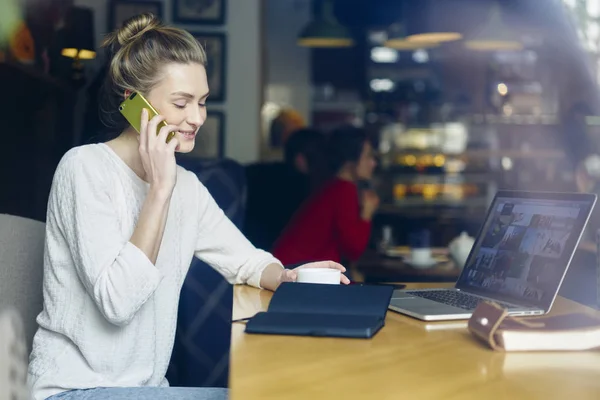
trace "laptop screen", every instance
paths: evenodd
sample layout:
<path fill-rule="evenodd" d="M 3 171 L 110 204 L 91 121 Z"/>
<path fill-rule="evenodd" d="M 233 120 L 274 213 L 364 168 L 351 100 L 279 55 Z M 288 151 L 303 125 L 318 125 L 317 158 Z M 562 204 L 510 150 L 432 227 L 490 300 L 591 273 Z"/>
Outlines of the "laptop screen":
<path fill-rule="evenodd" d="M 519 304 L 527 304 L 545 309 L 549 308 L 553 301 L 567 269 L 595 201 L 595 196 L 574 194 L 570 200 L 563 195 L 557 195 L 560 199 L 540 198 L 509 196 L 498 193 L 489 211 L 487 218 L 463 271 L 457 283 L 457 287 Z"/>

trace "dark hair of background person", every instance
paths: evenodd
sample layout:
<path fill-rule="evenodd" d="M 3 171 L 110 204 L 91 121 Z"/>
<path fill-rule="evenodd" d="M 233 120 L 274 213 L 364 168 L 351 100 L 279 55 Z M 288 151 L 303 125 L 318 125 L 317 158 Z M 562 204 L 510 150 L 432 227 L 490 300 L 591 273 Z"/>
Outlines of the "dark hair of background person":
<path fill-rule="evenodd" d="M 310 128 L 303 128 L 293 132 L 285 143 L 284 152 L 284 160 L 287 165 L 293 167 L 295 166 L 295 161 L 298 155 L 303 155 L 306 161 L 309 172 L 321 168 L 324 162 L 326 146 L 326 138 L 324 134 L 318 130 Z"/>
<path fill-rule="evenodd" d="M 351 126 L 345 126 L 334 129 L 330 134 L 327 143 L 327 153 L 330 171 L 336 175 L 344 165 L 349 162 L 358 162 L 361 156 L 365 143 L 368 139 L 367 133 L 364 129 Z"/>
<path fill-rule="evenodd" d="M 247 238 L 256 246 L 270 251 L 273 244 L 293 215 L 301 205 L 328 177 L 326 162 L 326 136 L 318 130 L 309 128 L 302 128 L 291 133 L 284 145 L 284 161 L 280 162 L 252 164 L 246 167 L 246 176 L 248 185 L 246 207 L 246 216 L 243 230 Z M 302 156 L 305 162 L 303 166 L 297 163 L 298 156 Z"/>

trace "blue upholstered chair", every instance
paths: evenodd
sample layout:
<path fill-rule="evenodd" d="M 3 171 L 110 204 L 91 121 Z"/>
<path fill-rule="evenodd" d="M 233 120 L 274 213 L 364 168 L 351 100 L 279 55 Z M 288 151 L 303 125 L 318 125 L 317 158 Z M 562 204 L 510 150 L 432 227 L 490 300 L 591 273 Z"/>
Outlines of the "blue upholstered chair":
<path fill-rule="evenodd" d="M 200 260 L 194 259 L 182 287 L 179 306 L 176 336 L 167 378 L 172 386 L 197 387 L 228 387 L 229 356 L 231 333 L 231 321 L 233 302 L 233 287 L 216 271 Z M 185 168 L 196 173 L 220 206 L 236 226 L 241 229 L 243 222 L 246 186 L 244 170 L 241 165 L 231 160 L 202 161 L 180 158 L 177 162 Z"/>

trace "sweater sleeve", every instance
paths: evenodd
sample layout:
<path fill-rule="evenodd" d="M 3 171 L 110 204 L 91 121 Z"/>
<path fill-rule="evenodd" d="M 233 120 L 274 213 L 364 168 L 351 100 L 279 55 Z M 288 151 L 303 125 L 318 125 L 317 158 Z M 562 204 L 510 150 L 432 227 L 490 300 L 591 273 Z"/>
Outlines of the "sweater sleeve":
<path fill-rule="evenodd" d="M 360 215 L 360 206 L 358 200 L 358 194 L 355 186 L 350 184 L 341 185 L 335 192 L 334 223 L 334 229 L 340 250 L 343 256 L 348 258 L 352 261 L 358 259 L 362 255 L 366 248 L 370 237 L 371 227 L 370 221 L 363 220 Z"/>
<path fill-rule="evenodd" d="M 155 291 L 162 279 L 159 271 L 141 250 L 134 245 L 122 234 L 117 214 L 112 205 L 107 191 L 93 165 L 81 162 L 74 156 L 63 161 L 55 173 L 55 178 L 48 205 L 48 223 L 55 225 L 57 229 L 48 229 L 48 233 L 59 232 L 63 239 L 51 243 L 66 243 L 80 280 L 100 311 L 108 321 L 116 325 L 124 325 L 129 323 L 139 309 Z"/>
<path fill-rule="evenodd" d="M 231 284 L 247 284 L 260 288 L 260 281 L 263 270 L 270 264 L 277 264 L 283 267 L 280 261 L 266 251 L 258 249 L 248 240 L 222 211 L 204 185 L 196 178 L 200 210 L 199 219 L 200 231 L 196 247 L 195 256 L 212 266 L 226 278 Z"/>

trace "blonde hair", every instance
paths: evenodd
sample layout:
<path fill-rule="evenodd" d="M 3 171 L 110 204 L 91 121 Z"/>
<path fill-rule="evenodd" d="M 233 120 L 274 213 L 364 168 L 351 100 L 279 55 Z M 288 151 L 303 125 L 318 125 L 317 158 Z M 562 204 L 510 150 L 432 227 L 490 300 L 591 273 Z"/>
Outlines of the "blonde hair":
<path fill-rule="evenodd" d="M 103 41 L 102 45 L 107 51 L 110 58 L 100 108 L 102 122 L 112 128 L 124 129 L 127 125 L 126 121 L 118 111 L 118 106 L 122 102 L 125 91 L 136 92 L 146 95 L 159 83 L 162 77 L 162 69 L 166 64 L 173 63 L 189 64 L 194 63 L 206 66 L 206 53 L 198 41 L 188 32 L 182 29 L 163 25 L 157 17 L 150 13 L 145 13 L 127 19 L 120 28 L 107 35 Z"/>

